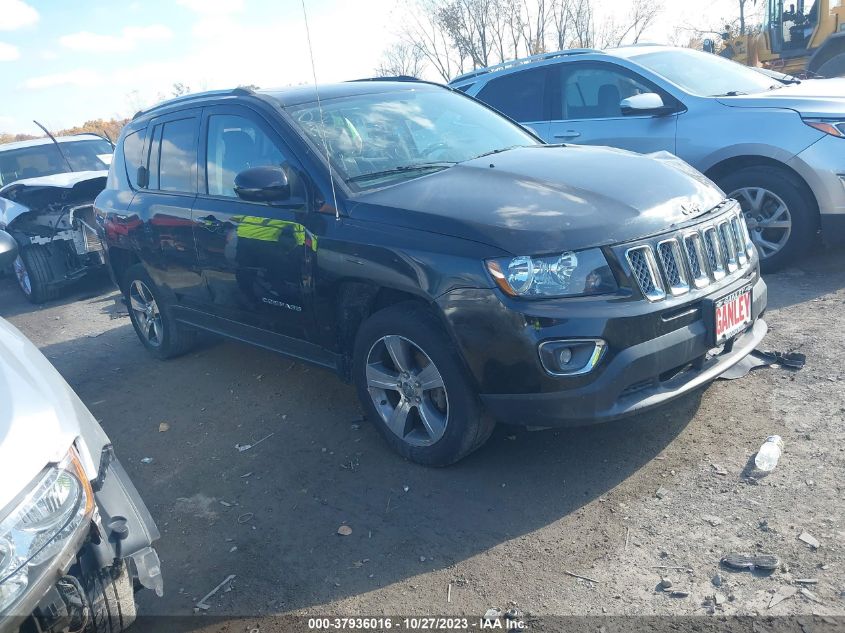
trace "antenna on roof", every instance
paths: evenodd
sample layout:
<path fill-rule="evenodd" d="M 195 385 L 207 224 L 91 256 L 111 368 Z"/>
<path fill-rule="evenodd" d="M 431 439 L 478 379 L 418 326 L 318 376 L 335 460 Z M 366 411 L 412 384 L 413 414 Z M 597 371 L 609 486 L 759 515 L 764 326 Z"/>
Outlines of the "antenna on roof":
<path fill-rule="evenodd" d="M 325 122 L 319 92 L 316 71 L 306 8 L 305 4 L 305 0 L 301 0 L 306 29 L 306 33 L 312 69 L 312 73 L 315 91 L 320 118 L 320 131 L 329 171 L 329 175 L 335 212 L 336 220 L 340 219 L 334 180 L 330 154 L 325 132 Z"/>
<path fill-rule="evenodd" d="M 75 172 L 67 156 L 62 149 L 60 145 L 54 136 L 48 131 L 46 127 L 37 121 L 33 119 L 33 123 L 43 130 L 46 134 L 56 146 L 60 154 L 66 163 L 68 167 L 70 172 Z"/>

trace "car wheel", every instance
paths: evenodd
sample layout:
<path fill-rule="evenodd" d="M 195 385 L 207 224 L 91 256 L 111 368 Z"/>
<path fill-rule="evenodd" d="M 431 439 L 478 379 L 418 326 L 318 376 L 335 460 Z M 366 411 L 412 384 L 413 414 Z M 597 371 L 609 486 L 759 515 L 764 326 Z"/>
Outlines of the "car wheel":
<path fill-rule="evenodd" d="M 124 291 L 129 314 L 134 328 L 142 344 L 156 357 L 162 359 L 172 358 L 183 354 L 190 350 L 196 342 L 196 332 L 178 323 L 173 316 L 169 306 L 143 266 L 139 264 L 131 267 L 125 275 Z"/>
<path fill-rule="evenodd" d="M 450 340 L 434 315 L 423 306 L 411 302 L 390 307 L 376 313 L 364 322 L 356 337 L 353 362 L 353 375 L 359 397 L 367 415 L 392 447 L 405 458 L 420 464 L 432 466 L 445 466 L 458 461 L 484 444 L 492 432 L 495 422 L 484 413 L 476 393 Z"/>
<path fill-rule="evenodd" d="M 40 304 L 58 298 L 61 289 L 54 283 L 56 279 L 51 264 L 53 259 L 45 247 L 38 245 L 31 245 L 22 248 L 19 255 L 13 264 L 13 268 L 19 287 L 27 299 L 34 304 Z"/>
<path fill-rule="evenodd" d="M 129 574 L 125 563 L 121 563 L 119 567 L 95 572 L 87 579 L 86 590 L 90 611 L 90 615 L 84 633 L 119 633 L 124 631 L 132 625 L 137 616 L 132 579 Z"/>
<path fill-rule="evenodd" d="M 764 271 L 770 272 L 792 263 L 811 246 L 818 228 L 818 215 L 811 195 L 804 184 L 793 174 L 783 169 L 768 167 L 747 167 L 722 178 L 718 183 L 730 198 L 734 198 L 740 203 L 752 239 L 760 255 Z"/>

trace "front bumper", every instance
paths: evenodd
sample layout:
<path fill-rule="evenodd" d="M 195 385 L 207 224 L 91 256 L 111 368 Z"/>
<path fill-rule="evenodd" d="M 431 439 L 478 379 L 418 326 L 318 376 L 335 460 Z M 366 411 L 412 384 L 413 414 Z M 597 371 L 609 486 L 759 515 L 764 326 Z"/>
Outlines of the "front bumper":
<path fill-rule="evenodd" d="M 533 315 L 519 314 L 492 290 L 462 290 L 443 297 L 440 303 L 447 321 L 478 388 L 481 399 L 489 413 L 503 423 L 542 426 L 575 426 L 612 420 L 648 410 L 708 384 L 748 355 L 766 335 L 768 325 L 760 318 L 767 306 L 767 287 L 755 268 L 745 275 L 703 297 L 654 305 L 643 301 L 577 300 L 559 304 L 548 316 L 540 316 L 540 306 L 532 306 Z M 557 377 L 545 373 L 536 350 L 541 341 L 589 337 L 607 340 L 608 352 L 593 372 L 585 376 Z M 748 285 L 753 286 L 752 325 L 717 356 L 712 355 L 711 331 L 706 313 L 711 301 Z M 556 311 L 558 318 L 550 318 Z"/>
<path fill-rule="evenodd" d="M 0 618 L 0 633 L 18 631 L 18 627 L 30 617 L 39 623 L 37 630 L 53 630 L 53 625 L 64 616 L 54 587 L 59 579 L 67 575 L 75 576 L 84 587 L 86 578 L 100 570 L 112 567 L 116 561 L 126 561 L 133 576 L 145 587 L 154 590 L 160 597 L 163 587 L 159 560 L 152 543 L 160 537 L 158 530 L 140 496 L 109 445 L 103 452 L 99 476 L 92 483 L 97 509 L 88 523 L 84 524 L 72 538 L 62 553 L 47 566 L 19 599 Z"/>
<path fill-rule="evenodd" d="M 823 238 L 830 243 L 845 243 L 845 140 L 827 135 L 793 158 L 787 164 L 798 172 L 801 177 L 808 183 L 819 205 Z"/>

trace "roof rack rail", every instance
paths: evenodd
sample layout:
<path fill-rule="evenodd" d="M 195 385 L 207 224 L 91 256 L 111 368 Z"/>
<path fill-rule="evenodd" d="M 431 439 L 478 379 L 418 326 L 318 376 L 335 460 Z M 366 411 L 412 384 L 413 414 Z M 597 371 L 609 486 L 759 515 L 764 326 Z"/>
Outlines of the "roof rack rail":
<path fill-rule="evenodd" d="M 132 121 L 143 115 L 151 112 L 171 105 L 207 97 L 220 96 L 228 96 L 249 95 L 256 94 L 251 88 L 241 87 L 231 89 L 213 90 L 187 94 L 163 101 L 148 108 L 139 111 L 133 116 Z"/>
<path fill-rule="evenodd" d="M 452 84 L 486 74 L 503 70 L 517 66 L 538 61 L 543 61 L 567 56 L 591 54 L 600 54 L 604 52 L 596 49 L 583 48 L 581 49 L 569 49 L 533 55 L 528 57 L 511 60 L 506 61 L 502 63 L 479 69 L 466 73 L 455 78 L 448 83 Z"/>
<path fill-rule="evenodd" d="M 394 76 L 387 76 L 357 79 L 353 80 L 349 80 L 349 83 L 362 82 L 378 82 L 382 81 L 387 82 L 421 82 L 425 81 L 416 77 L 408 75 L 398 75 Z"/>

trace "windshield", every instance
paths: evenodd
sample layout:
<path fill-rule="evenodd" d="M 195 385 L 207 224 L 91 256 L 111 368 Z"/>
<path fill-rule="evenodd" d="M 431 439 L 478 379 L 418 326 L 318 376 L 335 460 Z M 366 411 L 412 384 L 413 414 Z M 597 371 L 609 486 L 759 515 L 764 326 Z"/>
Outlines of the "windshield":
<path fill-rule="evenodd" d="M 3 151 L 0 147 L 0 187 L 21 179 L 34 178 L 69 172 L 108 170 L 113 149 L 108 142 L 102 139 L 61 142 L 62 151 L 72 166 L 71 170 L 53 142 L 30 147 Z"/>
<path fill-rule="evenodd" d="M 540 143 L 522 128 L 474 101 L 445 90 L 424 89 L 362 95 L 322 101 L 322 120 L 316 103 L 287 107 L 288 111 L 302 130 L 322 152 L 324 134 L 333 169 L 355 189 L 369 189 L 424 175 L 482 155 L 517 146 L 534 145 Z"/>
<path fill-rule="evenodd" d="M 740 94 L 753 94 L 770 90 L 775 82 L 770 78 L 750 68 L 716 55 L 685 49 L 653 52 L 634 56 L 631 59 L 658 74 L 683 89 L 697 96 L 722 96 Z"/>

